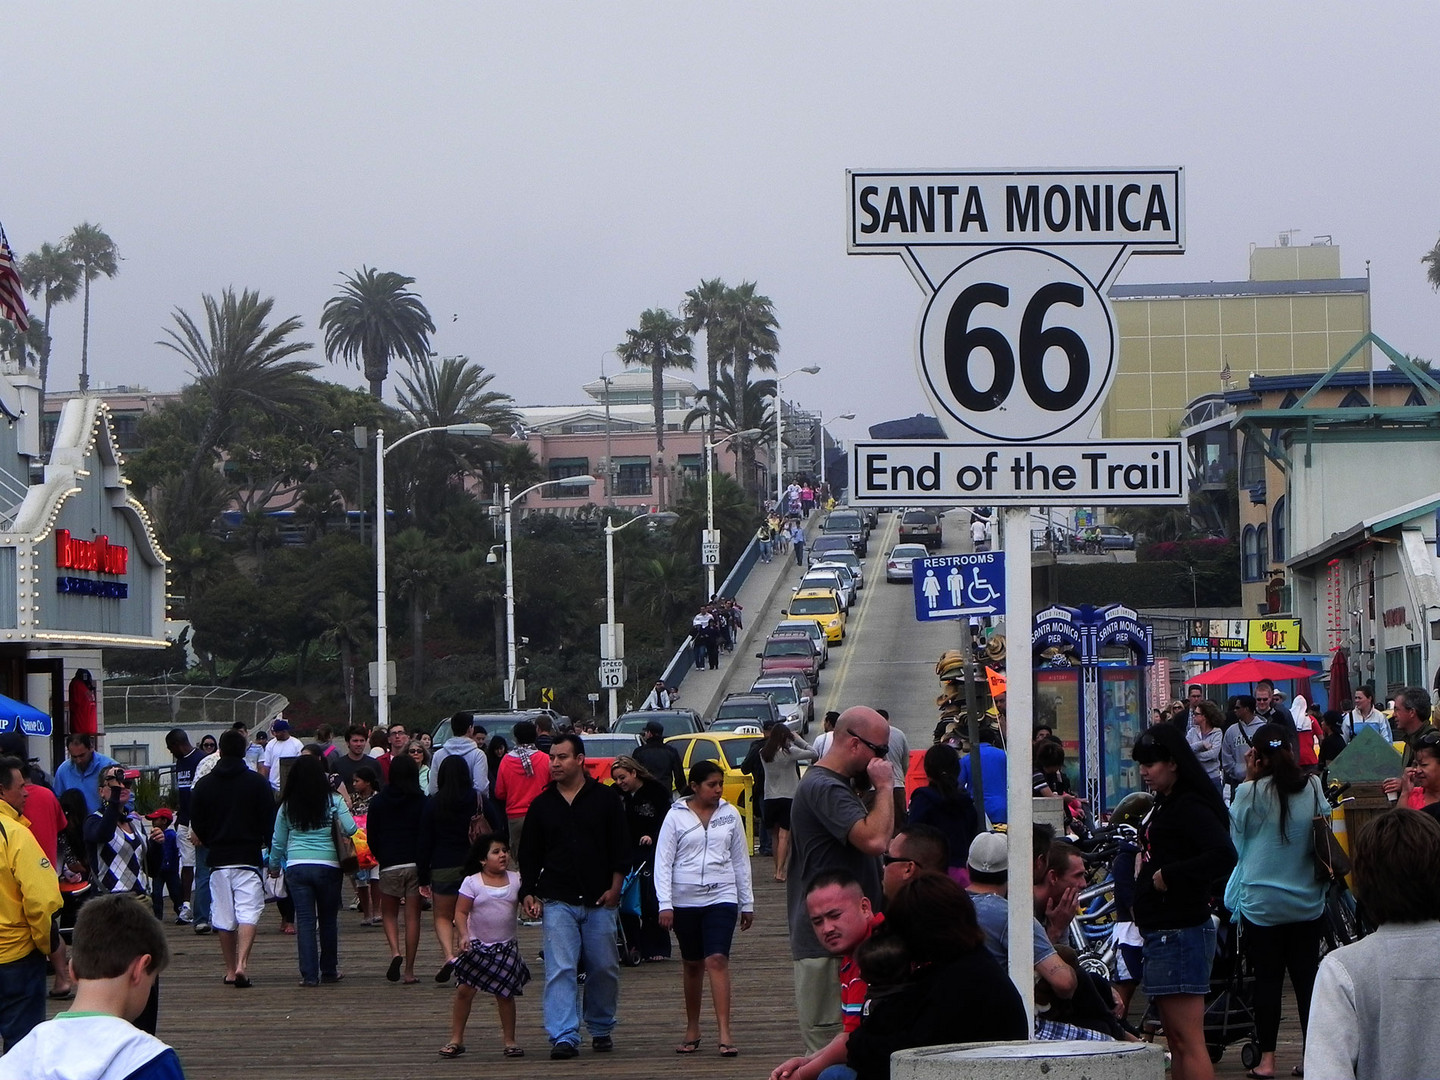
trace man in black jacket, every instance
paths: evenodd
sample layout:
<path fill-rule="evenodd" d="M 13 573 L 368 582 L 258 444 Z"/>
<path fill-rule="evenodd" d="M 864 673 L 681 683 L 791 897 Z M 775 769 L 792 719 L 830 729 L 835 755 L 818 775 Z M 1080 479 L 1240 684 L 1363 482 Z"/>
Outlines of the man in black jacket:
<path fill-rule="evenodd" d="M 619 986 L 616 920 L 623 877 L 631 849 L 623 805 L 617 790 L 597 782 L 586 773 L 583 739 L 569 732 L 556 738 L 550 750 L 551 784 L 533 800 L 527 813 L 520 854 L 522 911 L 527 919 L 540 918 L 543 905 L 546 981 L 543 999 L 545 1026 L 552 1045 L 551 1059 L 562 1060 L 577 1057 L 581 1016 L 577 1015 L 577 974 L 583 959 L 585 972 L 584 1021 L 596 1052 L 612 1051 Z"/>
<path fill-rule="evenodd" d="M 272 835 L 276 805 L 269 781 L 249 769 L 245 761 L 246 741 L 241 731 L 223 731 L 218 742 L 219 758 L 212 771 L 195 784 L 191 796 L 191 827 L 197 843 L 205 846 L 211 874 L 210 883 L 212 898 L 211 924 L 219 934 L 222 953 L 226 966 L 225 983 L 243 989 L 252 985 L 245 971 L 265 902 L 261 874 L 261 851 Z"/>
<path fill-rule="evenodd" d="M 662 784 L 675 793 L 686 786 L 681 756 L 675 747 L 665 742 L 663 725 L 659 721 L 651 720 L 645 726 L 645 741 L 634 753 L 634 758 Z"/>

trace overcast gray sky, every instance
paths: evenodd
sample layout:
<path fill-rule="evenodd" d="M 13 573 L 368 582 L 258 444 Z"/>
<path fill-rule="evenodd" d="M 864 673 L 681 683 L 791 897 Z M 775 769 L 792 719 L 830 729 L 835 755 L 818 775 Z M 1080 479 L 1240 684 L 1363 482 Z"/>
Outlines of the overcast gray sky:
<path fill-rule="evenodd" d="M 785 369 L 820 363 L 823 375 L 786 382 L 787 399 L 860 418 L 835 433 L 853 439 L 866 424 L 928 408 L 915 375 L 912 341 L 924 298 L 898 259 L 846 256 L 846 168 L 1077 166 L 1184 166 L 1188 216 L 1186 256 L 1132 258 L 1122 282 L 1245 278 L 1249 246 L 1298 228 L 1297 243 L 1328 233 L 1342 246 L 1344 274 L 1361 275 L 1371 260 L 1375 330 L 1403 350 L 1439 359 L 1440 299 L 1426 286 L 1419 258 L 1440 236 L 1434 3 L 1123 3 L 417 3 L 71 4 L 8 5 L 3 32 L 9 137 L 0 162 L 0 217 L 19 256 L 87 219 L 105 227 L 125 257 L 118 278 L 92 286 L 91 381 L 175 389 L 188 379 L 180 357 L 155 345 L 177 306 L 199 313 L 201 293 L 246 286 L 276 298 L 276 315 L 300 315 L 311 338 L 340 275 L 365 264 L 412 274 L 438 325 L 437 352 L 469 354 L 522 404 L 572 402 L 645 307 L 674 307 L 701 278 L 753 279 L 776 303 Z M 55 311 L 52 389 L 73 388 L 79 370 L 79 300 Z M 358 372 L 330 368 L 329 376 L 359 386 Z"/>

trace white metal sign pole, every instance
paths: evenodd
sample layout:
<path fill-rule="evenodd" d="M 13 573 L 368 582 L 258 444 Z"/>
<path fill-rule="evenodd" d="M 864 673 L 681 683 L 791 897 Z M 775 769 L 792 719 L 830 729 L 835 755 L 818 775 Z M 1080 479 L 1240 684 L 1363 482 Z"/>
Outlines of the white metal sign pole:
<path fill-rule="evenodd" d="M 1007 728 L 1005 737 L 1007 760 L 1007 820 L 1009 851 L 1008 929 L 1010 977 L 1021 996 L 1033 1028 L 1035 1011 L 1033 950 L 1027 946 L 1033 939 L 1034 902 L 1032 888 L 1033 847 L 1032 838 L 1032 754 L 1033 704 L 1031 626 L 1033 620 L 1029 507 L 1007 507 L 1004 511 L 1005 582 L 1007 651 L 1006 656 Z"/>

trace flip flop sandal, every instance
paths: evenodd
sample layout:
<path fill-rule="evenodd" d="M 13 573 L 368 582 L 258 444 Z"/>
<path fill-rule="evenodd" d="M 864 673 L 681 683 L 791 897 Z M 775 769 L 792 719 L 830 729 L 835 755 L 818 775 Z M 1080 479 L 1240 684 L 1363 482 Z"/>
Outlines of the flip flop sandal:
<path fill-rule="evenodd" d="M 675 1053 L 683 1055 L 693 1054 L 697 1052 L 701 1044 L 701 1039 L 698 1038 L 690 1040 L 686 1040 L 681 1044 L 675 1048 Z"/>
<path fill-rule="evenodd" d="M 400 980 L 403 961 L 402 956 L 396 955 L 392 959 L 387 969 L 385 977 L 389 982 L 394 983 Z"/>
<path fill-rule="evenodd" d="M 503 1052 L 503 1056 L 507 1058 L 517 1058 L 525 1056 L 524 1048 L 517 1046 L 509 1046 L 504 1048 Z"/>
<path fill-rule="evenodd" d="M 237 989 L 251 988 L 253 984 L 247 975 L 238 973 L 232 985 Z"/>
<path fill-rule="evenodd" d="M 466 1047 L 462 1044 L 448 1043 L 438 1051 L 438 1055 L 443 1058 L 450 1059 L 458 1058 L 466 1052 Z"/>
<path fill-rule="evenodd" d="M 438 971 L 434 977 L 434 981 L 438 983 L 445 983 L 449 980 L 454 970 L 455 964 L 455 960 L 447 960 Z"/>
<path fill-rule="evenodd" d="M 724 1043 L 718 1044 L 720 1056 L 727 1058 L 733 1058 L 738 1056 L 739 1052 L 738 1048 L 732 1044 Z"/>

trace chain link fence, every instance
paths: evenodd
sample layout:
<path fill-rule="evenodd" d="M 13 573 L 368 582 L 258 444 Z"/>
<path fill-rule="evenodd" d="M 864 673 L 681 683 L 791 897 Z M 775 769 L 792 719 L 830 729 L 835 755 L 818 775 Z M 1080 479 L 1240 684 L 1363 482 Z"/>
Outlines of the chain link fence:
<path fill-rule="evenodd" d="M 171 727 L 230 726 L 237 721 L 243 721 L 252 731 L 281 712 L 289 701 L 281 694 L 236 688 L 171 684 L 118 685 L 108 683 L 103 687 L 102 696 L 106 730 L 111 731 L 132 725 L 162 725 Z"/>

